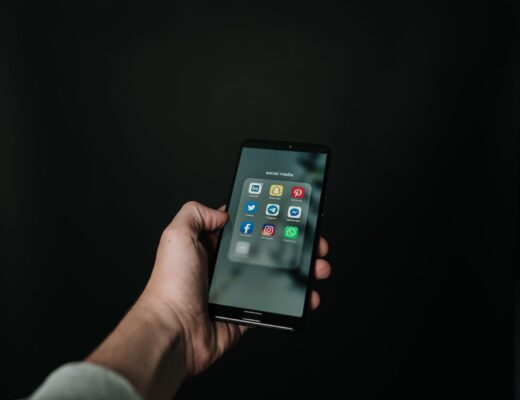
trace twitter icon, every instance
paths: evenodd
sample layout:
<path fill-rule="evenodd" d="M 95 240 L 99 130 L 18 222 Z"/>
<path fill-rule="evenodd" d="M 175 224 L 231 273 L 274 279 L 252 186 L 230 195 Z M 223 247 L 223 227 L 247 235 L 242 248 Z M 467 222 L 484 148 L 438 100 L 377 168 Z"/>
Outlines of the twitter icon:
<path fill-rule="evenodd" d="M 250 202 L 245 203 L 244 208 L 245 213 L 248 214 L 256 214 L 258 207 L 258 203 L 253 201 L 248 201 Z"/>

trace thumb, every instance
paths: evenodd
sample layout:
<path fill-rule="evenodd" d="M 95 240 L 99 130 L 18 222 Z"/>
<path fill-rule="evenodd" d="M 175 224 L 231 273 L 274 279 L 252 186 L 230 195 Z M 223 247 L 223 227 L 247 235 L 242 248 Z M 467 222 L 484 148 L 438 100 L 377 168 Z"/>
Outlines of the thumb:
<path fill-rule="evenodd" d="M 206 231 L 214 231 L 223 227 L 228 220 L 228 214 L 223 211 L 213 209 L 194 201 L 189 202 L 184 204 L 177 214 L 172 222 L 173 225 L 177 227 L 186 229 L 187 228 L 197 237 L 202 233 Z"/>

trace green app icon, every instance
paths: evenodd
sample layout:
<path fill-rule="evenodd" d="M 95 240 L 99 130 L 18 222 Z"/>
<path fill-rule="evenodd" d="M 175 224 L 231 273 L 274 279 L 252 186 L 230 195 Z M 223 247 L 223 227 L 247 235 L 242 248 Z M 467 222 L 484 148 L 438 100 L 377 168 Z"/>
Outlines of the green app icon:
<path fill-rule="evenodd" d="M 298 236 L 298 227 L 294 226 L 286 226 L 284 229 L 284 238 L 291 239 L 296 239 Z"/>

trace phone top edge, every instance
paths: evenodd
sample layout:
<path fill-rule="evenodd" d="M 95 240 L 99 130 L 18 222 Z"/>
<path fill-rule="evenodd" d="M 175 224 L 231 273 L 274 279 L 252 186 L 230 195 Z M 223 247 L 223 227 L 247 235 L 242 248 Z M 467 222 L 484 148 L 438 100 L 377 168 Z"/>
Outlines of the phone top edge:
<path fill-rule="evenodd" d="M 275 141 L 259 139 L 247 139 L 241 143 L 240 148 L 261 148 L 277 150 L 296 151 L 302 151 L 318 153 L 323 153 L 329 155 L 331 151 L 329 147 L 323 144 L 313 143 L 297 142 Z"/>

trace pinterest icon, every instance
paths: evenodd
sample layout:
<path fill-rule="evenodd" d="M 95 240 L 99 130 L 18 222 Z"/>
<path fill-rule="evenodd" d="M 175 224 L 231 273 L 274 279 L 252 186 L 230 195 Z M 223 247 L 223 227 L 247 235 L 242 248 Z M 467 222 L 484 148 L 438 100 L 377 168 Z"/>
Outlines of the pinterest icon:
<path fill-rule="evenodd" d="M 304 196 L 305 192 L 303 187 L 295 186 L 293 186 L 291 192 L 291 197 L 294 198 L 304 198 Z"/>

